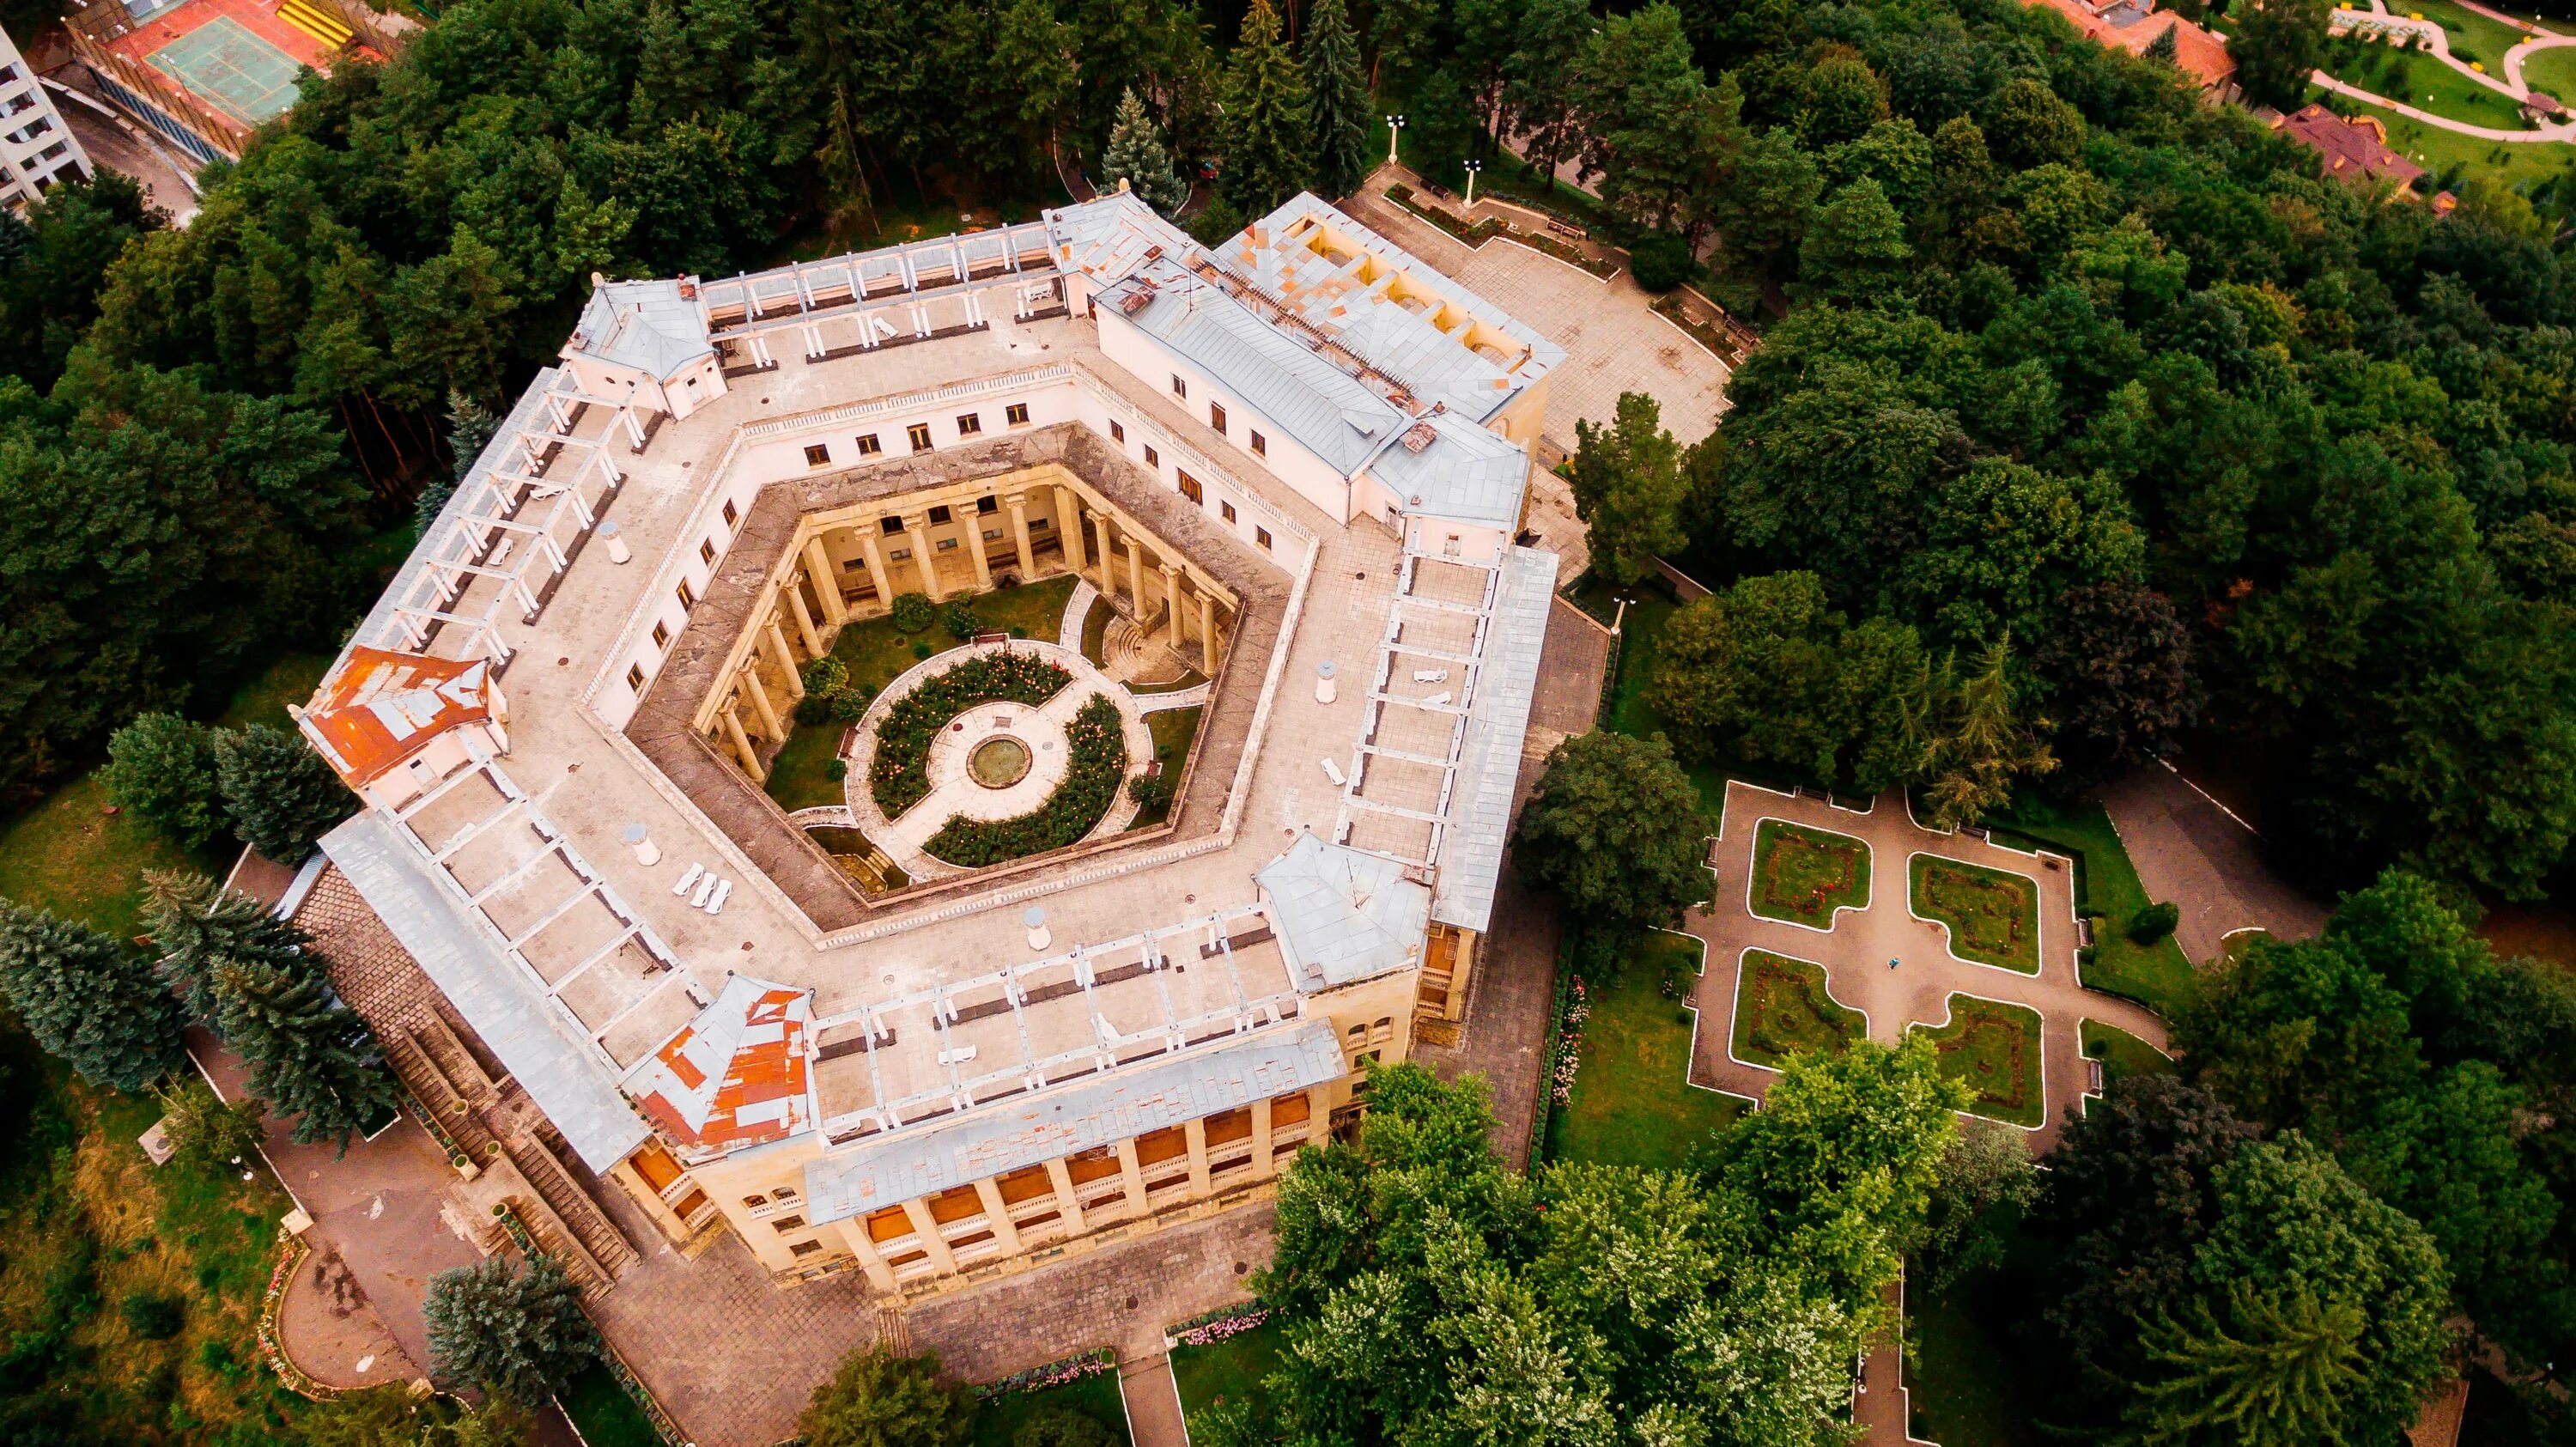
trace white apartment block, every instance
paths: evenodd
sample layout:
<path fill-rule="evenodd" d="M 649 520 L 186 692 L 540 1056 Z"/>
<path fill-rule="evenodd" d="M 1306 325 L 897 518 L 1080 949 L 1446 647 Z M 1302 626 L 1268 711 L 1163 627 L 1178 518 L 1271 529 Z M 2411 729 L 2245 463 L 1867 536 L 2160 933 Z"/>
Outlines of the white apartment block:
<path fill-rule="evenodd" d="M 5 31 L 0 31 L 0 204 L 21 213 L 37 196 L 60 180 L 89 176 L 93 167 L 31 67 Z"/>

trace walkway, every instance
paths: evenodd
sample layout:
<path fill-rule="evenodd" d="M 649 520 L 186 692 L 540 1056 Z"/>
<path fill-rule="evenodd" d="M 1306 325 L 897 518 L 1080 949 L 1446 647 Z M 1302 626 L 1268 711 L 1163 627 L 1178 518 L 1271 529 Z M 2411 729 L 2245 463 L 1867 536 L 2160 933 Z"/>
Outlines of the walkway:
<path fill-rule="evenodd" d="M 1119 1366 L 1121 1390 L 1134 1447 L 1189 1447 L 1189 1439 L 1168 1352 L 1159 1349 L 1151 1356 L 1129 1359 L 1122 1356 Z"/>
<path fill-rule="evenodd" d="M 1077 574 L 1075 586 L 1069 596 L 1060 622 L 1057 642 L 1059 646 L 1077 652 L 1082 650 L 1086 622 L 1093 603 L 1099 599 L 1098 590 L 1086 579 Z"/>
<path fill-rule="evenodd" d="M 2371 13 L 2428 42 L 2430 55 L 2466 79 L 2518 101 L 2527 101 L 2531 94 L 2522 74 L 2529 53 L 2576 44 L 2576 35 L 2563 35 L 2466 0 L 2462 7 L 2531 36 L 2504 53 L 2501 77 L 2474 68 L 2452 55 L 2446 29 L 2436 23 L 2399 20 L 2383 0 L 2370 0 Z M 2532 130 L 2511 130 L 2482 126 L 2431 113 L 2347 83 L 2318 69 L 2311 78 L 2324 88 L 2454 133 L 2508 143 L 2561 142 L 2576 139 L 2576 119 L 2538 122 Z"/>
<path fill-rule="evenodd" d="M 2285 939 L 2308 939 L 2320 933 L 2329 909 L 2281 880 L 2265 863 L 2257 834 L 2167 766 L 2136 768 L 2102 792 L 2102 801 L 2150 899 L 2178 902 L 2183 912 L 2175 937 L 2195 964 L 2217 959 L 2228 934 L 2257 927 Z"/>
<path fill-rule="evenodd" d="M 2047 1150 L 2090 1084 L 2079 1045 L 2079 1022 L 2087 1018 L 2121 1029 L 2162 1050 L 2167 1039 L 2164 1021 L 2140 1005 L 2085 990 L 2078 980 L 2071 870 L 2062 858 L 2024 854 L 1968 835 L 1935 833 L 1913 822 L 1901 793 L 1884 794 L 1864 814 L 1730 780 L 1714 855 L 1715 899 L 1686 917 L 1686 929 L 1708 945 L 1708 962 L 1694 996 L 1708 1027 L 1699 1032 L 1691 1070 L 1693 1083 L 1758 1098 L 1778 1073 L 1734 1059 L 1730 1051 L 1740 956 L 1753 947 L 1821 965 L 1834 1000 L 1866 1015 L 1868 1038 L 1893 1046 L 1913 1024 L 1946 1025 L 1953 991 L 2029 1008 L 2042 1016 L 2042 1080 L 2046 1124 L 2030 1132 L 2034 1151 Z M 1910 910 L 1907 860 L 1922 852 L 2021 874 L 2038 886 L 2040 973 L 2035 976 L 1961 960 L 1948 952 L 1946 927 L 1915 917 Z M 1830 933 L 1754 916 L 1747 905 L 1757 820 L 1775 818 L 1860 838 L 1871 847 L 1872 881 L 1868 907 L 1840 912 Z"/>

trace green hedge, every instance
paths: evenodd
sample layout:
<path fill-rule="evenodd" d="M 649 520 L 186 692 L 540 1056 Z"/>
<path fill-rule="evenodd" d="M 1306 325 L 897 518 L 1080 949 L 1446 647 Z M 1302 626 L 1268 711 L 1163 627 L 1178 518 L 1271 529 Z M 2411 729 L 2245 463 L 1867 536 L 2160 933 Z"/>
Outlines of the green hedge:
<path fill-rule="evenodd" d="M 1069 770 L 1065 779 L 1038 809 L 1013 819 L 990 821 L 954 816 L 923 845 L 933 857 L 964 867 L 977 867 L 1060 848 L 1078 842 L 1096 826 L 1115 799 L 1128 765 L 1122 722 L 1117 708 L 1105 696 L 1094 695 L 1067 726 Z"/>
<path fill-rule="evenodd" d="M 891 707 L 878 727 L 869 778 L 873 797 L 888 820 L 898 818 L 929 792 L 926 766 L 930 743 L 961 712 L 992 701 L 1038 706 L 1073 681 L 1066 669 L 1033 655 L 1001 652 L 973 657 L 921 683 Z"/>

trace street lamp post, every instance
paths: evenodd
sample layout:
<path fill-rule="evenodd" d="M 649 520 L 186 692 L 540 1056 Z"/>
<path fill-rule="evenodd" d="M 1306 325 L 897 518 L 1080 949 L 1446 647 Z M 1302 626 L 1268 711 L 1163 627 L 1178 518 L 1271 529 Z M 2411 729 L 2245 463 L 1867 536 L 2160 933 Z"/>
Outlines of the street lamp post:
<path fill-rule="evenodd" d="M 1467 180 L 1465 196 L 1465 205 L 1472 209 L 1476 178 L 1483 166 L 1482 161 L 1468 160 L 1464 164 Z"/>
<path fill-rule="evenodd" d="M 1401 114 L 1389 114 L 1385 118 L 1390 130 L 1390 143 L 1387 161 L 1391 165 L 1396 164 L 1398 158 L 1397 147 L 1400 132 L 1406 123 L 1405 117 Z"/>

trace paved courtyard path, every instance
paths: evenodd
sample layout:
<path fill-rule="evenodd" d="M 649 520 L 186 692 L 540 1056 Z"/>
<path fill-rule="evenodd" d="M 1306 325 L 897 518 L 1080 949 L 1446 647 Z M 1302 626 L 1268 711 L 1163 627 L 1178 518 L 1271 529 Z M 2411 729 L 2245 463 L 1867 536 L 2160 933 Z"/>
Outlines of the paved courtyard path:
<path fill-rule="evenodd" d="M 2079 1045 L 2079 1023 L 2087 1018 L 2121 1029 L 2162 1050 L 2168 1041 L 2163 1020 L 2140 1005 L 2087 990 L 2078 980 L 2071 866 L 2063 858 L 2025 854 L 1966 834 L 1940 834 L 1915 824 L 1900 793 L 1883 795 L 1865 813 L 1730 780 L 1712 860 L 1715 894 L 1710 904 L 1687 914 L 1686 929 L 1707 944 L 1707 965 L 1693 997 L 1702 1017 L 1690 1072 L 1693 1083 L 1759 1099 L 1778 1073 L 1737 1059 L 1730 1052 L 1740 957 L 1755 948 L 1821 965 L 1833 1000 L 1866 1016 L 1868 1038 L 1893 1046 L 1913 1024 L 1946 1025 L 1955 991 L 2029 1008 L 2042 1016 L 2042 1081 L 2046 1123 L 2029 1134 L 2034 1151 L 2053 1146 L 2066 1116 L 2088 1090 L 2089 1076 Z M 2038 890 L 2040 972 L 2035 975 L 1964 961 L 1950 954 L 1945 926 L 1915 917 L 1909 909 L 1908 858 L 1919 852 L 2012 872 L 2034 881 Z M 1830 932 L 1754 916 L 1747 904 L 1757 823 L 1773 818 L 1860 838 L 1871 848 L 1872 880 L 1867 908 L 1840 911 Z"/>
<path fill-rule="evenodd" d="M 2176 902 L 2183 912 L 2175 935 L 2189 960 L 2202 965 L 2219 957 L 2227 934 L 2257 927 L 2285 940 L 2310 939 L 2321 931 L 2329 909 L 2281 880 L 2265 863 L 2254 831 L 2169 768 L 2154 766 L 2133 770 L 2104 790 L 2101 799 L 2151 899 Z"/>

